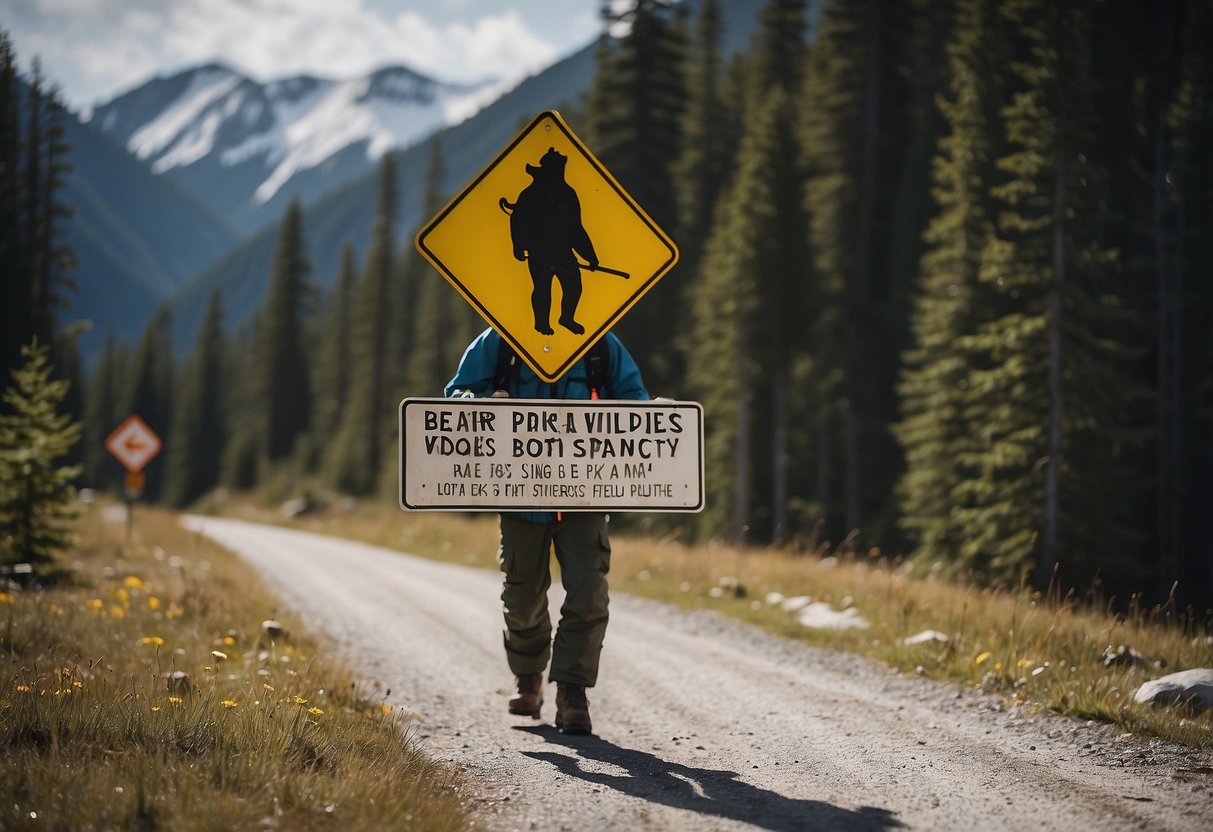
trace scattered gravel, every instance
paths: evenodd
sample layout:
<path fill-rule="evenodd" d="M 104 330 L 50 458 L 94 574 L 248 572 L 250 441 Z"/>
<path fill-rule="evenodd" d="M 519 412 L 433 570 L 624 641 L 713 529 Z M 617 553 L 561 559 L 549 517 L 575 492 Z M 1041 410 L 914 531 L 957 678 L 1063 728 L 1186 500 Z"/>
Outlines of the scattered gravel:
<path fill-rule="evenodd" d="M 186 524 L 238 552 L 316 632 L 325 632 L 356 672 L 391 689 L 390 699 L 417 713 L 416 736 L 429 754 L 467 772 L 475 814 L 492 830 L 872 830 L 903 827 L 936 830 L 1205 830 L 1213 828 L 1213 754 L 1122 734 L 1117 728 L 1006 706 L 998 698 L 893 670 L 861 657 L 786 640 L 707 611 L 690 613 L 642 599 L 615 595 L 598 688 L 589 691 L 597 737 L 564 737 L 552 727 L 554 688 L 550 687 L 541 722 L 507 715 L 505 704 L 512 683 L 500 645 L 499 577 L 488 572 L 420 559 L 354 542 L 231 520 L 187 517 Z M 559 609 L 559 590 L 553 590 L 552 609 Z"/>

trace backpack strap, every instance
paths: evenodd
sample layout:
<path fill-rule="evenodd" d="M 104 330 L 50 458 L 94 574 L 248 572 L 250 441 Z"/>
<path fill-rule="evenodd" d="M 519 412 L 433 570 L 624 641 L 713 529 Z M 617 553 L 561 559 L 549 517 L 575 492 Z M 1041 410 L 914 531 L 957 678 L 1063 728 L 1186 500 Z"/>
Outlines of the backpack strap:
<path fill-rule="evenodd" d="M 584 359 L 587 373 L 586 383 L 592 399 L 597 399 L 607 394 L 607 384 L 610 368 L 610 360 L 609 345 L 605 336 L 603 336 L 593 344 Z"/>
<path fill-rule="evenodd" d="M 586 384 L 590 391 L 590 398 L 596 399 L 607 395 L 607 386 L 610 369 L 610 358 L 609 345 L 605 336 L 593 344 L 583 359 L 586 367 Z M 520 359 L 515 351 L 504 338 L 500 340 L 493 382 L 494 390 L 509 390 L 511 382 L 517 379 Z"/>
<path fill-rule="evenodd" d="M 493 390 L 510 390 L 510 382 L 517 379 L 519 357 L 511 346 L 504 339 L 500 339 L 493 384 Z"/>

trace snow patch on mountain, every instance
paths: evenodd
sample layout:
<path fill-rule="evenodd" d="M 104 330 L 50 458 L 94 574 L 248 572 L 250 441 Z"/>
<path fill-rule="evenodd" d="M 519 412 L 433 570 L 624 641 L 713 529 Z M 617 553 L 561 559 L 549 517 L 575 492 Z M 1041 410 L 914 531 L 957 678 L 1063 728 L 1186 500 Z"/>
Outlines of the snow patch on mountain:
<path fill-rule="evenodd" d="M 159 78 L 93 111 L 101 128 L 125 142 L 128 148 L 160 174 L 198 164 L 212 170 L 259 163 L 265 174 L 250 181 L 249 203 L 260 205 L 269 201 L 298 173 L 316 168 L 352 146 L 360 147 L 370 165 L 392 149 L 406 147 L 441 129 L 468 118 L 502 94 L 511 84 L 454 85 L 437 82 L 401 66 L 383 69 L 362 78 L 337 80 L 300 76 L 261 84 L 221 65 L 209 65 L 165 79 Z"/>

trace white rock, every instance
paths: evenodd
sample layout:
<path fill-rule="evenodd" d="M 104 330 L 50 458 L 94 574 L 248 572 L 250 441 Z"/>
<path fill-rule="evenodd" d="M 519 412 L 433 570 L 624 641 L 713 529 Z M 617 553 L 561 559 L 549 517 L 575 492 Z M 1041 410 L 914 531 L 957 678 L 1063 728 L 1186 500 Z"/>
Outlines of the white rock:
<path fill-rule="evenodd" d="M 902 639 L 900 643 L 907 646 L 911 646 L 930 642 L 947 643 L 950 639 L 946 634 L 932 629 L 927 629 L 907 638 Z"/>
<path fill-rule="evenodd" d="M 855 628 L 860 629 L 867 629 L 870 625 L 858 612 L 855 608 L 851 607 L 841 611 L 834 610 L 829 604 L 822 602 L 815 602 L 809 604 L 800 610 L 798 621 L 803 626 L 816 629 L 829 629 L 838 630 Z"/>
<path fill-rule="evenodd" d="M 809 596 L 796 596 L 784 599 L 780 606 L 785 612 L 794 613 L 802 609 L 810 604 L 812 600 Z"/>
<path fill-rule="evenodd" d="M 1190 701 L 1193 706 L 1199 710 L 1213 709 L 1213 668 L 1197 668 L 1171 674 L 1145 683 L 1137 691 L 1134 698 L 1137 703 L 1170 704 L 1179 704 Z"/>
<path fill-rule="evenodd" d="M 769 606 L 776 606 L 782 604 L 785 598 L 781 593 L 772 591 L 765 596 L 765 603 Z"/>

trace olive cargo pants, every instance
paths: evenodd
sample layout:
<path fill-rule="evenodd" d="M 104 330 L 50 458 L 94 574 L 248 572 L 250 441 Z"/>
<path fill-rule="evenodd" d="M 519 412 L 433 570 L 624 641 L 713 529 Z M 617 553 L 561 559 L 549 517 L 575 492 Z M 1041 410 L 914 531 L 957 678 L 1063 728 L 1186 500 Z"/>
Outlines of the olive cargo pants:
<path fill-rule="evenodd" d="M 608 578 L 610 550 L 605 513 L 565 513 L 561 521 L 529 522 L 504 515 L 500 518 L 501 538 L 498 560 L 503 576 L 502 599 L 505 624 L 504 643 L 510 670 L 516 675 L 544 672 L 551 658 L 550 680 L 591 687 L 596 683 L 600 654 L 608 620 Z M 554 546 L 566 595 L 553 643 L 547 593 L 551 584 L 550 555 Z"/>

